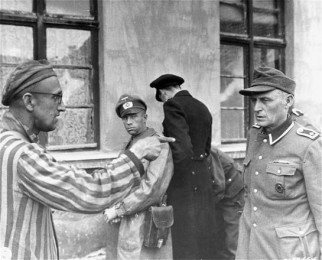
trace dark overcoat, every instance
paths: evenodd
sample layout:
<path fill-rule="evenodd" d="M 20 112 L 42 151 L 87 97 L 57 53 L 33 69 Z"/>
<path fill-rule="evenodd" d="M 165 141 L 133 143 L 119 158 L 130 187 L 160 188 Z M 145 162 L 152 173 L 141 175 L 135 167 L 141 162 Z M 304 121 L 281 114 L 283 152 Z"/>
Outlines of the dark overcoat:
<path fill-rule="evenodd" d="M 182 90 L 173 97 L 164 103 L 164 119 L 163 123 L 164 131 L 164 135 L 176 138 L 176 142 L 170 144 L 172 150 L 174 165 L 174 174 L 167 192 L 168 194 L 168 203 L 174 206 L 174 226 L 172 227 L 173 249 L 174 259 L 213 259 L 216 252 L 216 247 L 218 236 L 216 236 L 214 212 L 214 196 L 212 188 L 211 170 L 207 162 L 207 158 L 210 153 L 211 145 L 212 121 L 212 117 L 207 107 L 200 101 L 192 97 L 188 91 Z"/>

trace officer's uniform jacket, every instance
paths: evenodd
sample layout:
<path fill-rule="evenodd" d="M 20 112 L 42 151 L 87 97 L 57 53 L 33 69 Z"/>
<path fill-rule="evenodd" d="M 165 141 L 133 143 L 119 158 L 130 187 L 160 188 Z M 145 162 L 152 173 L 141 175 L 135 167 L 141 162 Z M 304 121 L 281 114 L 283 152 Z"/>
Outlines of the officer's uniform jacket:
<path fill-rule="evenodd" d="M 322 246 L 322 139 L 317 132 L 303 127 L 289 118 L 284 124 L 270 134 L 266 134 L 262 128 L 255 125 L 250 131 L 248 141 L 246 157 L 244 163 L 243 177 L 245 190 L 245 205 L 240 224 L 238 247 L 236 259 L 305 259 L 310 257 L 320 259 Z"/>

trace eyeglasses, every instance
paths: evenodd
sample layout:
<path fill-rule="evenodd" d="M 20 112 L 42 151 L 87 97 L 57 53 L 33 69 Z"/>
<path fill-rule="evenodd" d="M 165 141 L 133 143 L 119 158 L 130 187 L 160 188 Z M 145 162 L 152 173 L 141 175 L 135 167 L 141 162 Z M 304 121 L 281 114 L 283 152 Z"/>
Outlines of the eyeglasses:
<path fill-rule="evenodd" d="M 47 93 L 41 92 L 29 92 L 32 94 L 38 94 L 49 95 L 53 96 L 54 99 L 56 103 L 61 104 L 62 100 L 62 94 Z"/>

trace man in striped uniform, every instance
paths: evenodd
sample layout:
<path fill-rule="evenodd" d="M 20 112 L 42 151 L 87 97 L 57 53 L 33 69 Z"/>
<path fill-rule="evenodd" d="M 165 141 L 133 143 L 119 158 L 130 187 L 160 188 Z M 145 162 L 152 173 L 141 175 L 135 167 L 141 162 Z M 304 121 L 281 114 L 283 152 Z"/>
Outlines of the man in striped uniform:
<path fill-rule="evenodd" d="M 158 156 L 161 150 L 159 140 L 155 137 L 149 137 L 139 141 L 129 150 L 107 165 L 105 169 L 90 175 L 83 170 L 61 165 L 38 143 L 38 135 L 40 131 L 49 132 L 56 128 L 59 114 L 65 111 L 65 106 L 62 100 L 62 90 L 56 75 L 51 65 L 36 61 L 27 61 L 16 68 L 10 76 L 4 88 L 2 104 L 10 107 L 3 117 L 3 129 L 0 135 L 0 251 L 4 251 L 14 259 L 58 259 L 58 252 L 51 212 L 51 208 L 59 210 L 83 213 L 97 213 L 123 199 L 129 192 L 134 184 L 138 183 L 144 171 L 141 159 L 153 160 Z"/>

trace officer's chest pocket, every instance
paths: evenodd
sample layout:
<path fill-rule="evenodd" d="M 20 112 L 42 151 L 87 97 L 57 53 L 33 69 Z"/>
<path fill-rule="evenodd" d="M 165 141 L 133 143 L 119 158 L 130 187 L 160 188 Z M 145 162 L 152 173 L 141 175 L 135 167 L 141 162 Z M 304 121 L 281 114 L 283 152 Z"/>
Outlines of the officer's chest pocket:
<path fill-rule="evenodd" d="M 295 226 L 289 227 L 275 227 L 276 234 L 279 239 L 280 254 L 283 259 L 320 259 L 319 244 L 319 238 L 316 226 L 313 222 L 308 222 L 310 223 L 300 224 Z"/>
<path fill-rule="evenodd" d="M 267 176 L 267 181 L 265 184 L 267 196 L 272 199 L 286 199 L 291 198 L 293 193 L 292 190 L 296 188 L 297 181 L 295 177 L 296 169 L 296 165 L 288 164 L 272 162 L 273 163 L 268 163 L 266 170 Z"/>

